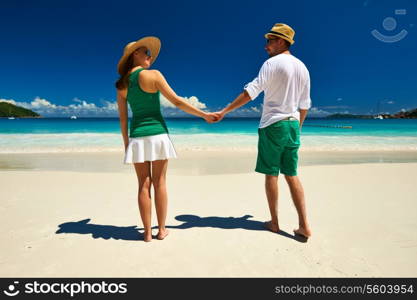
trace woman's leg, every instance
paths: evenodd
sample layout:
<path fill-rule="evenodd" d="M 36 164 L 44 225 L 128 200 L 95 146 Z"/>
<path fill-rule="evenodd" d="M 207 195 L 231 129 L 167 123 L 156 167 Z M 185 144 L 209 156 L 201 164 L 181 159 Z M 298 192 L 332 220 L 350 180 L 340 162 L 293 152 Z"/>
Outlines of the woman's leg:
<path fill-rule="evenodd" d="M 155 203 L 158 222 L 159 231 L 157 237 L 157 238 L 162 240 L 168 235 L 168 231 L 165 227 L 165 223 L 167 214 L 167 201 L 166 178 L 166 173 L 168 164 L 168 160 L 158 160 L 152 162 L 152 182 L 154 187 L 155 195 Z"/>
<path fill-rule="evenodd" d="M 135 163 L 134 165 L 138 180 L 139 187 L 138 196 L 138 201 L 139 209 L 144 228 L 144 241 L 149 243 L 152 239 L 151 222 L 151 187 L 152 183 L 151 176 L 151 166 L 150 162 L 146 162 L 142 163 Z"/>

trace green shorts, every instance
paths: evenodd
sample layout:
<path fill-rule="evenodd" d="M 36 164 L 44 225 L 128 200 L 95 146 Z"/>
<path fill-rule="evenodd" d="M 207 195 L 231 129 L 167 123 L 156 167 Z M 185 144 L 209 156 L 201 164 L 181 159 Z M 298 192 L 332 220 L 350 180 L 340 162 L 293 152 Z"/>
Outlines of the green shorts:
<path fill-rule="evenodd" d="M 278 176 L 280 172 L 286 175 L 293 176 L 297 176 L 298 151 L 300 144 L 300 135 L 299 120 L 282 120 L 263 128 L 258 129 L 259 140 L 258 141 L 258 154 L 256 167 L 255 171 L 261 173 L 269 175 Z"/>

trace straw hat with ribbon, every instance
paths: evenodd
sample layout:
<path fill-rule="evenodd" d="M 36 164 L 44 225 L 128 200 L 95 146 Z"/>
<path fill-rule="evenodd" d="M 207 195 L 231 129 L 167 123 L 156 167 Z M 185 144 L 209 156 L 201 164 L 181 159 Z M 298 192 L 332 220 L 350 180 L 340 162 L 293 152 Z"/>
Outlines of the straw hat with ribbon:
<path fill-rule="evenodd" d="M 276 23 L 269 32 L 265 34 L 265 38 L 267 38 L 267 39 L 271 36 L 276 36 L 286 40 L 292 45 L 295 42 L 293 38 L 294 38 L 295 32 L 291 27 L 285 24 L 281 23 Z"/>
<path fill-rule="evenodd" d="M 161 42 L 158 37 L 149 36 L 129 43 L 125 46 L 123 54 L 118 63 L 118 72 L 121 76 L 123 73 L 123 69 L 130 55 L 136 50 L 141 47 L 145 47 L 150 51 L 151 55 L 151 65 L 155 61 L 160 51 L 161 46 Z"/>

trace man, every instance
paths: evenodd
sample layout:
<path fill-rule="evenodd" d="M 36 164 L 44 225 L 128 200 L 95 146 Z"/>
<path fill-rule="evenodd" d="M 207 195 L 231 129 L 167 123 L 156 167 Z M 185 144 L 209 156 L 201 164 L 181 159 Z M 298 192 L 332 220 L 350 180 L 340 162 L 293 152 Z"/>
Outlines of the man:
<path fill-rule="evenodd" d="M 278 174 L 283 173 L 289 186 L 292 198 L 299 217 L 299 229 L 293 230 L 295 234 L 308 238 L 312 235 L 307 220 L 304 193 L 302 185 L 297 175 L 298 151 L 300 144 L 300 131 L 308 110 L 311 106 L 309 73 L 304 64 L 290 53 L 289 48 L 294 42 L 295 31 L 286 24 L 277 23 L 265 36 L 267 40 L 265 48 L 270 58 L 265 61 L 259 72 L 258 77 L 244 87 L 244 91 L 229 105 L 217 114 L 220 121 L 226 114 L 244 105 L 257 97 L 260 93 L 264 91 L 263 111 L 258 131 L 259 137 L 257 162 L 255 171 L 265 174 L 265 187 L 272 221 L 265 222 L 265 227 L 269 230 L 276 232 L 280 231 L 277 210 L 278 201 Z"/>

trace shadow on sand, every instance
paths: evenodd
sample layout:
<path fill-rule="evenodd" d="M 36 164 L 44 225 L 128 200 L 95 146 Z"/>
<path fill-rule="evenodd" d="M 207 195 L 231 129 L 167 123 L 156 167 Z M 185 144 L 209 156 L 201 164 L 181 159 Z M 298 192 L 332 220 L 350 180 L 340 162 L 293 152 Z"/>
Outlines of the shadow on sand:
<path fill-rule="evenodd" d="M 248 220 L 254 216 L 247 215 L 240 217 L 218 217 L 214 216 L 206 217 L 201 217 L 194 215 L 179 215 L 174 218 L 177 220 L 183 222 L 183 224 L 175 226 L 166 226 L 167 228 L 182 229 L 186 229 L 198 227 L 207 227 L 225 229 L 241 229 L 250 230 L 265 231 L 264 223 L 259 221 L 253 220 Z M 307 238 L 297 235 L 292 235 L 282 230 L 280 230 L 277 234 L 288 238 L 293 239 L 299 242 L 307 242 Z"/>
<path fill-rule="evenodd" d="M 90 218 L 75 222 L 68 222 L 58 225 L 59 229 L 54 233 L 59 234 L 65 233 L 82 234 L 91 234 L 93 238 L 114 239 L 118 240 L 137 241 L 143 240 L 143 234 L 139 232 L 144 229 L 133 226 L 122 227 L 110 225 L 101 225 L 88 223 L 92 220 Z M 223 229 L 240 229 L 262 231 L 266 230 L 263 226 L 263 222 L 248 219 L 253 217 L 251 215 L 247 215 L 240 217 L 218 217 L 214 216 L 206 217 L 201 217 L 194 215 L 179 215 L 175 217 L 175 219 L 184 223 L 176 226 L 168 225 L 167 228 L 178 229 L 188 229 L 198 227 L 207 227 Z M 277 234 L 303 243 L 307 241 L 307 239 L 298 235 L 292 235 L 282 230 L 280 230 Z M 155 225 L 153 229 L 157 228 Z"/>
<path fill-rule="evenodd" d="M 108 225 L 101 225 L 88 223 L 92 220 L 90 219 L 86 219 L 76 222 L 68 222 L 58 225 L 59 229 L 54 233 L 58 234 L 65 233 L 88 234 L 92 234 L 92 237 L 96 239 L 98 238 L 109 239 L 135 241 L 143 240 L 143 236 L 138 230 L 137 226 L 131 226 L 123 227 Z"/>

